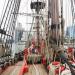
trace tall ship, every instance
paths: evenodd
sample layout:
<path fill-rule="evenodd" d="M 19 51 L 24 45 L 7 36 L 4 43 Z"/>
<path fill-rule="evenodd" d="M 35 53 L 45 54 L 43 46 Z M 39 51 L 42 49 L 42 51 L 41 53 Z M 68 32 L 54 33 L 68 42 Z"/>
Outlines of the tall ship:
<path fill-rule="evenodd" d="M 75 75 L 75 33 L 74 35 L 75 27 L 75 0 L 31 0 L 26 1 L 24 0 L 25 2 L 26 3 L 24 7 L 27 8 L 27 12 L 25 12 L 23 9 L 23 7 L 20 7 L 24 4 L 21 5 L 22 0 L 5 0 L 5 1 L 1 17 L 0 18 L 0 75 Z M 25 23 L 26 22 L 25 26 L 21 26 L 23 25 L 19 22 L 18 22 L 19 20 Z M 73 24 L 69 26 L 67 27 L 66 25 L 68 24 Z M 20 9 L 22 9 L 21 11 L 24 11 L 24 12 L 20 12 L 20 11 Z M 28 10 L 32 11 L 31 12 L 30 14 Z M 27 18 L 25 20 L 23 17 Z M 66 11 L 66 15 L 64 14 Z M 22 20 L 21 20 L 22 18 L 24 19 Z M 65 28 L 66 26 L 66 30 Z M 26 2 L 27 1 L 27 4 Z"/>

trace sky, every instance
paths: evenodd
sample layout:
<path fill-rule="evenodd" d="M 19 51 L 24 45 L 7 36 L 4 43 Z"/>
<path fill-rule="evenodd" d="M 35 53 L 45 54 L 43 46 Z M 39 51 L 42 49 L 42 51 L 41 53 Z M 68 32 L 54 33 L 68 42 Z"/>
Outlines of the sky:
<path fill-rule="evenodd" d="M 72 25 L 72 21 L 71 8 L 70 0 L 63 0 L 63 10 L 64 14 L 63 12 L 65 23 L 65 29 L 66 31 L 66 27 L 70 25 Z M 18 15 L 17 20 L 17 24 L 18 22 L 22 24 L 22 26 L 25 30 L 29 30 L 31 26 L 29 26 L 31 25 L 26 23 L 31 23 L 32 21 L 32 17 L 22 15 Z M 30 8 L 30 4 L 31 0 L 21 0 L 21 2 L 19 12 L 29 13 L 33 13 L 32 12 Z M 3 10 L 3 6 L 6 4 L 3 4 L 7 2 L 4 2 L 8 0 L 0 0 L 0 20 L 1 18 L 2 12 Z"/>
<path fill-rule="evenodd" d="M 68 26 L 72 25 L 72 18 L 71 5 L 70 0 L 63 0 L 63 6 L 64 4 L 63 9 L 63 15 L 65 16 L 63 16 L 65 20 L 65 27 Z"/>
<path fill-rule="evenodd" d="M 17 22 L 20 22 L 25 30 L 29 30 L 31 26 L 29 26 L 31 25 L 26 23 L 32 23 L 32 17 L 27 16 L 23 15 L 18 15 L 17 20 Z M 21 12 L 28 13 L 32 13 L 30 7 L 31 0 L 21 0 L 21 2 L 19 12 L 20 12 L 23 13 Z"/>

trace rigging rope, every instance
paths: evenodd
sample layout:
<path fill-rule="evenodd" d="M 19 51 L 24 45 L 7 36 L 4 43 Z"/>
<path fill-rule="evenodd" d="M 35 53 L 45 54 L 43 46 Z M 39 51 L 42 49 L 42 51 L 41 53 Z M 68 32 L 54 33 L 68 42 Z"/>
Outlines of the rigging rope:
<path fill-rule="evenodd" d="M 4 14 L 4 9 L 6 1 L 7 0 L 5 0 L 4 5 L 2 10 L 1 19 L 1 21 Z"/>
<path fill-rule="evenodd" d="M 6 13 L 10 0 L 8 0 L 8 1 L 4 14 L 2 18 L 2 20 L 0 24 L 0 29 L 2 24 Z"/>
<path fill-rule="evenodd" d="M 28 38 L 28 46 L 29 44 L 30 34 L 33 26 L 34 18 L 33 16 L 32 23 L 29 33 Z"/>
<path fill-rule="evenodd" d="M 75 40 L 74 42 L 75 36 L 74 32 L 75 34 L 74 30 L 75 26 L 74 19 L 75 21 L 75 11 L 74 4 L 75 6 L 74 0 L 71 0 L 71 5 L 72 17 L 72 28 L 73 28 L 72 32 L 73 36 L 72 35 L 73 42 L 72 40 L 73 44 L 73 48 L 74 46 L 74 44 Z"/>
<path fill-rule="evenodd" d="M 14 36 L 12 34 L 9 34 L 9 33 L 13 33 L 14 32 L 13 29 L 15 30 L 13 27 L 13 26 L 15 26 L 15 23 L 13 24 L 13 20 L 16 20 L 15 18 L 16 18 L 17 16 L 15 17 L 15 14 L 11 15 L 12 11 L 14 11 L 16 9 L 16 13 L 18 11 L 19 7 L 18 6 L 20 6 L 20 0 L 18 1 L 18 0 L 15 1 L 15 0 L 14 1 L 12 6 L 12 9 L 11 9 L 9 20 L 6 28 L 6 32 L 7 32 L 8 25 L 9 26 L 8 35 L 7 37 L 9 36 L 9 39 L 10 39 L 10 37 Z M 5 39 L 5 36 L 4 36 L 4 39 Z M 10 26 L 9 25 L 10 25 Z"/>
<path fill-rule="evenodd" d="M 6 23 L 8 19 L 8 21 L 7 25 L 5 22 L 6 27 L 4 26 L 5 31 L 7 32 L 8 27 L 11 27 L 9 25 L 11 24 L 9 24 L 11 19 L 13 18 L 11 18 L 12 14 L 11 16 L 12 10 L 15 8 L 13 7 L 15 3 L 14 4 L 14 0 L 13 1 L 13 5 L 11 5 L 11 10 L 9 16 L 8 14 L 8 18 L 7 20 L 6 18 Z M 2 38 L 5 39 L 5 36 Z"/>
<path fill-rule="evenodd" d="M 6 32 L 7 32 L 8 25 L 10 29 L 9 23 L 10 19 L 13 19 L 11 18 L 11 14 L 13 9 L 14 10 L 14 12 L 18 12 L 19 9 L 20 3 L 21 0 L 18 1 L 18 3 L 14 3 L 15 2 L 15 0 L 12 0 L 10 4 L 10 6 L 8 12 L 7 13 L 6 19 L 4 23 L 4 27 L 3 28 L 3 30 L 6 29 Z M 10 39 L 9 33 L 7 36 L 9 36 L 9 39 Z M 14 13 L 14 18 L 16 18 Z M 5 39 L 5 35 L 4 35 L 4 39 Z M 16 6 L 13 8 L 14 5 Z M 2 34 L 1 34 L 1 37 L 2 37 Z M 7 19 L 9 20 L 7 21 Z M 7 23 L 7 26 L 6 23 Z M 10 16 L 8 17 L 8 16 Z M 11 31 L 11 32 L 13 32 Z M 12 35 L 10 34 L 12 36 Z M 17 5 L 16 5 L 17 4 Z M 16 20 L 16 19 L 15 19 Z M 8 23 L 7 22 L 8 22 Z M 13 23 L 13 22 L 12 22 Z M 14 24 L 15 25 L 15 24 Z"/>
<path fill-rule="evenodd" d="M 9 14 L 13 1 L 13 0 L 10 1 L 10 6 L 8 5 L 9 6 L 9 10 L 5 12 L 8 12 L 4 14 L 7 14 L 6 17 L 4 16 L 5 17 L 3 29 L 4 31 L 5 27 Z M 1 37 L 2 39 L 2 35 L 1 33 Z"/>

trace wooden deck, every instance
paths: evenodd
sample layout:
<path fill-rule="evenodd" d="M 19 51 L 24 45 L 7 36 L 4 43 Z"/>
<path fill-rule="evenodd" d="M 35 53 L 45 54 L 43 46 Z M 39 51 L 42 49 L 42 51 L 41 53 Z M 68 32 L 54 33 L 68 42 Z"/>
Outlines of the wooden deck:
<path fill-rule="evenodd" d="M 48 75 L 43 65 L 41 64 L 37 64 L 35 65 L 30 65 L 29 68 L 29 72 L 24 74 L 25 75 Z"/>
<path fill-rule="evenodd" d="M 44 70 L 44 66 L 42 64 L 38 64 L 34 65 L 35 64 L 31 65 L 27 65 L 29 66 L 29 71 L 23 75 L 48 75 L 45 69 Z M 20 70 L 22 66 L 23 62 L 18 62 L 17 64 L 9 67 L 0 75 L 19 75 Z"/>
<path fill-rule="evenodd" d="M 7 68 L 1 75 L 19 75 L 19 72 L 23 62 L 18 62 L 18 63 L 14 65 Z"/>

